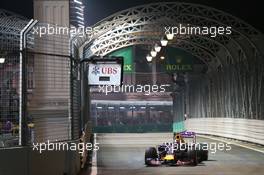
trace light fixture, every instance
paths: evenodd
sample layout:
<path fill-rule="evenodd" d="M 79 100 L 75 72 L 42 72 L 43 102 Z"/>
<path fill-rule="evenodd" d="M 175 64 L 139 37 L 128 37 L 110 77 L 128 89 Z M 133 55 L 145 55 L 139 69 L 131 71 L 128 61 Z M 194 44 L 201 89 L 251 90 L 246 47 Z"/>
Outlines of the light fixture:
<path fill-rule="evenodd" d="M 168 42 L 169 41 L 163 38 L 161 41 L 161 46 L 167 46 Z"/>
<path fill-rule="evenodd" d="M 148 62 L 151 62 L 152 60 L 152 56 L 148 55 L 147 54 L 146 58 Z"/>
<path fill-rule="evenodd" d="M 152 57 L 156 57 L 157 56 L 157 52 L 154 50 L 153 49 L 150 53 Z"/>
<path fill-rule="evenodd" d="M 85 10 L 81 7 L 82 8 L 75 6 L 74 8 L 78 9 L 77 10 L 83 11 Z"/>
<path fill-rule="evenodd" d="M 168 40 L 172 40 L 174 36 L 173 32 L 171 35 L 171 33 L 167 33 L 169 34 L 166 34 L 166 36 Z"/>
<path fill-rule="evenodd" d="M 76 13 L 81 16 L 84 16 L 84 14 L 77 11 Z"/>
<path fill-rule="evenodd" d="M 6 63 L 5 62 L 5 58 L 0 58 L 0 64 Z"/>
<path fill-rule="evenodd" d="M 160 59 L 163 60 L 166 58 L 163 56 L 161 56 Z"/>
<path fill-rule="evenodd" d="M 92 53 L 95 53 L 96 52 L 96 48 L 92 47 L 90 49 Z"/>
<path fill-rule="evenodd" d="M 172 76 L 173 81 L 176 82 L 177 78 L 178 78 L 178 74 L 177 73 L 173 73 Z"/>
<path fill-rule="evenodd" d="M 156 52 L 160 52 L 161 50 L 161 45 L 160 47 L 157 43 L 154 48 L 154 49 Z"/>
<path fill-rule="evenodd" d="M 77 16 L 78 19 L 83 20 L 84 20 L 84 18 L 80 16 Z"/>
<path fill-rule="evenodd" d="M 82 2 L 78 1 L 79 0 L 74 0 L 74 2 L 79 4 L 82 5 Z"/>

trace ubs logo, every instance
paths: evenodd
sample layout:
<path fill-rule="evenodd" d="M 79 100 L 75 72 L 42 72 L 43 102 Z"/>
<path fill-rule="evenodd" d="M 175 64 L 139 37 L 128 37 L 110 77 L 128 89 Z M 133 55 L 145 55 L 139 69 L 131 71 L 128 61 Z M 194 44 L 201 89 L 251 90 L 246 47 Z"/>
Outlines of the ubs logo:
<path fill-rule="evenodd" d="M 98 66 L 94 66 L 92 72 L 92 74 L 96 74 L 94 75 L 100 74 L 99 68 L 100 69 Z"/>
<path fill-rule="evenodd" d="M 92 70 L 92 74 L 97 75 L 99 74 L 110 75 L 112 74 L 113 75 L 117 74 L 118 71 L 117 68 L 113 67 L 115 68 L 111 67 L 105 66 L 104 67 L 94 66 Z"/>
<path fill-rule="evenodd" d="M 102 70 L 102 74 L 106 74 L 110 75 L 110 74 L 114 75 L 117 74 L 117 68 L 107 67 L 103 67 Z"/>

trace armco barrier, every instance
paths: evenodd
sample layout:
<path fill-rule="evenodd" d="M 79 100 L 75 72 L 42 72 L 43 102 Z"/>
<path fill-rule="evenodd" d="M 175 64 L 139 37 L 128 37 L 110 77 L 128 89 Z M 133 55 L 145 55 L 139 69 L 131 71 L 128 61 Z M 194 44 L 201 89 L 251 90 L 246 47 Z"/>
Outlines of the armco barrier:
<path fill-rule="evenodd" d="M 225 137 L 245 141 L 251 142 L 259 144 L 264 145 L 264 121 L 262 120 L 245 119 L 231 118 L 193 118 L 191 119 L 187 119 L 185 122 L 185 126 L 187 130 L 191 130 L 201 134 L 206 134 Z"/>

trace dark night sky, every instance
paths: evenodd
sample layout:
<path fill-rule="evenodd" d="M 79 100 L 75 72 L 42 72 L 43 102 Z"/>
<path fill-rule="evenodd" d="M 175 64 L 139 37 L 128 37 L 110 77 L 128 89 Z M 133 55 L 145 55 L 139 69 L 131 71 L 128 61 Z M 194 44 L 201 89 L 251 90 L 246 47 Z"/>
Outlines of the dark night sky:
<path fill-rule="evenodd" d="M 258 29 L 264 32 L 264 23 L 263 16 L 264 18 L 263 8 L 261 0 L 257 1 L 257 0 L 250 1 L 238 0 L 173 0 L 178 1 L 195 3 L 210 6 L 229 13 L 244 20 Z M 152 2 L 161 2 L 164 0 L 85 0 L 86 6 L 87 4 L 86 10 L 86 14 L 87 24 L 93 24 L 99 20 L 103 18 L 108 16 L 113 13 L 131 7 Z M 17 13 L 32 19 L 33 13 L 33 0 L 0 0 L 0 7 Z M 171 1 L 169 0 L 165 0 L 166 2 Z"/>

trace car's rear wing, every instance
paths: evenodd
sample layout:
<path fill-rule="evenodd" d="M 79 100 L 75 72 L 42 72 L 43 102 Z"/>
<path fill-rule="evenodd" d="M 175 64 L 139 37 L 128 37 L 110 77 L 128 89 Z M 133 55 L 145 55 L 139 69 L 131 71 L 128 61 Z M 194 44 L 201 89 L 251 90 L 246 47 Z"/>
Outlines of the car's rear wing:
<path fill-rule="evenodd" d="M 185 132 L 180 132 L 180 135 L 184 138 L 195 138 L 196 137 L 196 133 L 191 131 L 183 131 Z"/>

